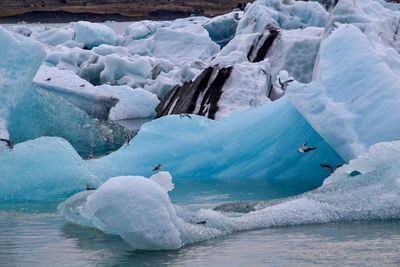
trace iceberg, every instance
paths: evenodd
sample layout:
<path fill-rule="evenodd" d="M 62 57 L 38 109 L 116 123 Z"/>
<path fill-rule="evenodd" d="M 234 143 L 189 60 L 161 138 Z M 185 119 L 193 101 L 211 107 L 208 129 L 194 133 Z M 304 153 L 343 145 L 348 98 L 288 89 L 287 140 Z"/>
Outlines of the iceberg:
<path fill-rule="evenodd" d="M 392 64 L 388 63 L 382 52 L 387 50 L 389 54 L 391 48 L 378 46 L 370 41 L 358 28 L 352 25 L 342 25 L 337 29 L 322 42 L 316 69 L 316 79 L 309 84 L 294 84 L 289 86 L 287 96 L 322 137 L 347 161 L 354 158 L 367 151 L 370 146 L 378 142 L 397 140 L 400 135 L 400 112 L 398 108 L 400 104 L 400 92 L 399 88 L 400 80 L 399 71 L 392 65 L 400 66 L 400 55 L 393 56 L 391 60 Z M 331 67 L 335 66 L 335 72 Z M 370 73 L 374 75 L 364 75 Z"/>
<path fill-rule="evenodd" d="M 43 137 L 17 144 L 16 144 L 12 150 L 6 150 L 0 151 L 0 201 L 12 202 L 33 201 L 44 201 L 48 202 L 61 200 L 73 194 L 81 191 L 85 189 L 87 184 L 91 186 L 99 186 L 99 181 L 90 172 L 86 167 L 84 162 L 69 143 L 62 138 L 52 137 Z"/>
<path fill-rule="evenodd" d="M 298 192 L 305 188 L 309 189 L 319 186 L 328 173 L 320 167 L 320 163 L 324 162 L 334 165 L 342 164 L 342 160 L 334 151 L 310 126 L 287 99 L 284 97 L 272 104 L 267 104 L 245 111 L 233 113 L 228 117 L 216 122 L 194 115 L 189 118 L 176 115 L 167 116 L 150 122 L 142 126 L 138 134 L 131 142 L 129 146 L 125 146 L 109 155 L 102 158 L 89 161 L 88 165 L 95 175 L 104 181 L 110 177 L 130 175 L 150 176 L 153 166 L 159 163 L 163 165 L 163 169 L 171 172 L 177 184 L 188 179 L 202 179 L 203 184 L 210 184 L 216 181 L 233 181 L 237 180 L 254 181 L 255 186 L 258 181 L 296 185 Z M 298 147 L 306 142 L 319 148 L 311 153 L 303 155 L 298 152 Z"/>
<path fill-rule="evenodd" d="M 311 2 L 288 0 L 289 1 L 271 0 L 258 0 L 245 9 L 246 10 L 238 25 L 236 35 L 247 33 L 260 33 L 264 32 L 268 25 L 274 24 L 280 28 L 287 29 L 293 29 L 304 28 L 312 26 L 317 27 L 324 27 L 328 19 L 328 12 L 317 2 Z"/>
<path fill-rule="evenodd" d="M 205 60 L 220 51 L 220 47 L 216 43 L 212 41 L 207 30 L 200 25 L 192 23 L 188 24 L 184 24 L 178 20 L 168 26 L 157 28 L 154 33 L 146 36 L 148 38 L 130 40 L 126 45 L 129 49 L 129 52 L 133 55 L 151 56 L 170 60 L 172 62 L 185 62 L 197 60 Z"/>
<path fill-rule="evenodd" d="M 79 21 L 71 25 L 73 29 L 74 33 L 74 40 L 78 42 L 82 43 L 89 49 L 91 49 L 102 44 L 116 45 L 117 41 L 117 36 L 113 30 L 107 26 L 102 24 L 96 23 L 92 23 L 85 21 Z"/>
<path fill-rule="evenodd" d="M 206 229 L 202 226 L 198 226 L 187 223 L 177 215 L 175 208 L 171 202 L 166 190 L 155 181 L 154 177 L 149 179 L 144 177 L 136 176 L 123 176 L 112 178 L 102 185 L 95 191 L 90 193 L 86 192 L 78 193 L 59 205 L 58 209 L 69 221 L 73 223 L 96 228 L 108 234 L 118 235 L 135 249 L 146 250 L 161 250 L 176 249 L 181 247 L 186 243 L 192 243 L 191 240 L 198 241 L 205 240 L 221 234 L 220 230 L 210 229 Z"/>
<path fill-rule="evenodd" d="M 59 209 L 70 222 L 97 228 L 107 233 L 119 235 L 135 249 L 154 250 L 176 249 L 185 245 L 239 231 L 296 225 L 360 220 L 383 219 L 400 219 L 400 187 L 398 170 L 400 166 L 400 141 L 396 142 L 376 144 L 365 154 L 336 170 L 324 183 L 320 188 L 295 197 L 263 203 L 256 206 L 256 210 L 243 215 L 231 215 L 204 208 L 199 210 L 188 210 L 183 207 L 173 205 L 165 190 L 151 179 L 136 176 L 126 177 L 116 177 L 109 180 L 93 193 L 80 193 L 60 204 Z M 352 177 L 349 172 L 358 170 L 360 175 Z"/>
<path fill-rule="evenodd" d="M 40 44 L 23 36 L 14 34 L 6 30 L 0 26 L 0 101 L 0 137 L 9 139 L 9 135 L 7 129 L 8 121 L 8 117 L 11 110 L 19 100 L 31 86 L 32 80 L 36 72 L 45 56 L 45 53 Z"/>
<path fill-rule="evenodd" d="M 227 14 L 210 19 L 210 21 L 206 22 L 203 26 L 208 32 L 211 39 L 222 47 L 228 43 L 234 38 L 236 31 L 238 25 L 242 15 L 243 15 L 243 12 L 236 11 Z"/>
<path fill-rule="evenodd" d="M 43 43 L 48 44 L 52 46 L 63 44 L 67 42 L 72 41 L 73 37 L 73 33 L 71 30 L 62 28 L 55 28 L 51 29 L 45 30 L 42 32 L 33 32 L 31 36 L 33 38 Z"/>
<path fill-rule="evenodd" d="M 124 136 L 129 133 L 126 129 L 112 123 L 91 118 L 85 111 L 78 108 L 63 98 L 45 90 L 33 86 L 18 103 L 11 112 L 8 129 L 12 140 L 18 143 L 34 139 L 43 136 L 55 136 L 64 138 L 74 147 L 81 156 L 85 158 L 105 154 L 115 150 L 122 146 L 125 142 Z"/>

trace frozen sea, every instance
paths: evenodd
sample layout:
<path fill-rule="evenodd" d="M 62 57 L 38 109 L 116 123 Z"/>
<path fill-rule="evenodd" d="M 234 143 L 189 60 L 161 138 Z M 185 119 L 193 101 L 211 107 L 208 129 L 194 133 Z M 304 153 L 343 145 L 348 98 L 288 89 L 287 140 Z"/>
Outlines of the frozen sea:
<path fill-rule="evenodd" d="M 98 231 L 68 224 L 62 216 L 56 212 L 56 204 L 26 205 L 0 205 L 0 266 L 316 266 L 398 266 L 400 262 L 400 221 L 374 221 L 273 228 L 233 234 L 184 247 L 178 250 L 153 252 L 145 251 L 134 251 L 118 237 L 106 235 Z"/>

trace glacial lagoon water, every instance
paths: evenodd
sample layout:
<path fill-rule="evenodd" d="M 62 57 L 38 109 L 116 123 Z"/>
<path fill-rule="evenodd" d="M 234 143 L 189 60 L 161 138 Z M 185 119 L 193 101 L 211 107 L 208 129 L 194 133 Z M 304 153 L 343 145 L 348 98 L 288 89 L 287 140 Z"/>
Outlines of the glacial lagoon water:
<path fill-rule="evenodd" d="M 98 231 L 69 224 L 56 210 L 57 203 L 46 204 L 20 204 L 0 205 L 0 266 L 312 266 L 316 265 L 331 266 L 398 266 L 400 262 L 400 220 L 384 221 L 368 221 L 332 224 L 310 225 L 266 229 L 233 234 L 184 247 L 178 250 L 166 251 L 134 251 L 118 237 L 106 235 Z"/>

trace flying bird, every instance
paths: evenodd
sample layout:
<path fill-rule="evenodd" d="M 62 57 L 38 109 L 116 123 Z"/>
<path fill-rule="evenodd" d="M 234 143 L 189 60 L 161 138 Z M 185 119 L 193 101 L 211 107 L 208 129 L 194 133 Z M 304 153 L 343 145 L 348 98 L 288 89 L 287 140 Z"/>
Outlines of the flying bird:
<path fill-rule="evenodd" d="M 305 143 L 301 146 L 298 149 L 299 152 L 302 153 L 306 153 L 317 149 L 317 147 L 309 147 L 307 142 Z"/>
<path fill-rule="evenodd" d="M 207 220 L 203 220 L 205 221 L 200 221 L 194 223 L 200 225 L 205 225 L 207 222 Z"/>
<path fill-rule="evenodd" d="M 6 139 L 0 138 L 0 142 L 1 141 L 6 143 L 6 147 L 11 150 L 12 149 L 14 148 L 14 142 L 10 140 Z"/>
<path fill-rule="evenodd" d="M 160 172 L 162 165 L 163 164 L 157 164 L 153 169 L 152 171 L 157 173 Z"/>

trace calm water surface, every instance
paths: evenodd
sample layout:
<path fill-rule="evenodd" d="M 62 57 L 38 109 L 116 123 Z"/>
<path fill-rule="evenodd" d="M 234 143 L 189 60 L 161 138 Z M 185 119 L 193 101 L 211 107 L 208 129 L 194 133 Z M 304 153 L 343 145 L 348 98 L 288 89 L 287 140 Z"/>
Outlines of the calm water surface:
<path fill-rule="evenodd" d="M 175 251 L 149 252 L 132 251 L 120 238 L 106 235 L 98 231 L 69 224 L 55 210 L 55 204 L 45 205 L 41 204 L 27 208 L 23 205 L 17 206 L 0 206 L 0 266 L 310 266 L 314 265 L 335 266 L 400 266 L 400 221 L 387 221 L 359 222 L 339 224 L 311 225 L 260 230 L 233 234 L 220 238 L 185 247 Z"/>

